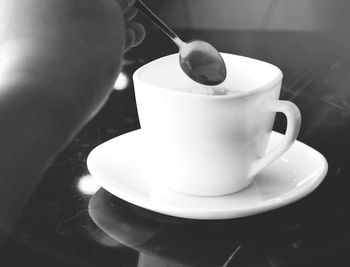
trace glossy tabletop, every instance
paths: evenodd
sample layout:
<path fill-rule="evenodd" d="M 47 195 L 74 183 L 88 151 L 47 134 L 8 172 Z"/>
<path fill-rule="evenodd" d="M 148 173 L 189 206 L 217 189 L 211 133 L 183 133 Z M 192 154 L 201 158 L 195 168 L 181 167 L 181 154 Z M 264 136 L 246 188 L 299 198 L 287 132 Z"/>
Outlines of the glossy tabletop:
<path fill-rule="evenodd" d="M 301 109 L 302 125 L 298 140 L 314 148 L 325 156 L 329 164 L 328 174 L 319 187 L 310 195 L 290 205 L 260 214 L 236 219 L 216 220 L 193 220 L 167 216 L 141 208 L 119 199 L 98 186 L 88 172 L 86 160 L 91 150 L 105 141 L 140 128 L 135 102 L 131 75 L 141 65 L 161 56 L 176 52 L 176 47 L 159 33 L 150 31 L 144 43 L 126 54 L 123 70 L 123 78 L 105 106 L 53 162 L 35 190 L 11 236 L 1 253 L 0 266 L 105 266 L 153 266 L 350 266 L 350 260 L 347 255 L 350 248 L 350 200 L 348 192 L 350 187 L 350 141 L 350 65 L 348 45 L 338 38 L 326 33 L 243 31 L 195 31 L 178 31 L 185 40 L 202 38 L 217 47 L 220 51 L 247 56 L 270 62 L 281 68 L 284 74 L 281 99 L 291 100 Z M 283 116 L 278 114 L 274 128 L 277 132 L 284 132 L 285 122 Z"/>

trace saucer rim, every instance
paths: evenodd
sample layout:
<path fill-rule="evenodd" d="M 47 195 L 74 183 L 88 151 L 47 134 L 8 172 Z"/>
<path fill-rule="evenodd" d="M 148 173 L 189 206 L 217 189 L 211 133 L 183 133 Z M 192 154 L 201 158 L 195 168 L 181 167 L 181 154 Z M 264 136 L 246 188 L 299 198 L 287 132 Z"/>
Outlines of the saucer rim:
<path fill-rule="evenodd" d="M 258 204 L 248 208 L 235 208 L 233 211 L 232 207 L 208 210 L 186 208 L 176 207 L 169 208 L 169 205 L 163 204 L 159 202 L 152 201 L 142 196 L 137 198 L 137 195 L 142 195 L 136 190 L 132 191 L 138 194 L 129 194 L 130 188 L 119 182 L 118 188 L 105 181 L 101 172 L 94 167 L 93 158 L 97 150 L 101 149 L 101 146 L 105 146 L 119 139 L 118 142 L 122 142 L 120 139 L 128 135 L 129 138 L 137 138 L 137 136 L 142 134 L 142 130 L 138 129 L 113 138 L 101 144 L 93 149 L 89 154 L 87 158 L 87 166 L 92 176 L 101 187 L 115 196 L 124 200 L 132 204 L 155 212 L 172 216 L 191 219 L 208 220 L 229 219 L 245 217 L 254 215 L 277 209 L 295 202 L 305 197 L 314 191 L 323 181 L 328 171 L 328 163 L 325 157 L 320 152 L 300 141 L 296 140 L 290 149 L 294 146 L 300 146 L 304 149 L 308 150 L 316 156 L 314 160 L 318 160 L 322 166 L 322 168 L 318 174 L 314 174 L 312 180 L 308 186 L 304 186 L 300 188 L 289 191 L 290 192 L 294 192 L 288 196 L 284 196 L 282 200 L 269 202 L 264 201 Z M 200 198 L 223 198 L 231 196 L 232 194 L 223 196 L 205 197 L 201 196 Z M 272 131 L 271 137 L 274 136 L 282 136 L 282 134 L 274 131 Z M 186 195 L 186 197 L 193 198 L 199 198 L 196 196 Z M 131 137 L 130 135 L 135 135 Z"/>

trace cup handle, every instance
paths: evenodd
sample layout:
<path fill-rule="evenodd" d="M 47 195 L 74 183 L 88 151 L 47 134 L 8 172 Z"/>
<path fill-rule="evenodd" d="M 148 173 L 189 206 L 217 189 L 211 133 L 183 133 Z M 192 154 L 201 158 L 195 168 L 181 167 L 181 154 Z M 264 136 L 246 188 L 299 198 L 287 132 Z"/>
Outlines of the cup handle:
<path fill-rule="evenodd" d="M 271 163 L 289 149 L 296 139 L 298 135 L 300 129 L 301 121 L 301 116 L 300 111 L 297 106 L 293 103 L 289 101 L 281 100 L 270 100 L 263 103 L 262 108 L 262 112 L 281 112 L 285 114 L 287 121 L 287 125 L 285 135 L 280 144 L 265 155 L 254 162 L 251 171 L 250 177 L 254 176 L 258 173 L 264 168 Z"/>

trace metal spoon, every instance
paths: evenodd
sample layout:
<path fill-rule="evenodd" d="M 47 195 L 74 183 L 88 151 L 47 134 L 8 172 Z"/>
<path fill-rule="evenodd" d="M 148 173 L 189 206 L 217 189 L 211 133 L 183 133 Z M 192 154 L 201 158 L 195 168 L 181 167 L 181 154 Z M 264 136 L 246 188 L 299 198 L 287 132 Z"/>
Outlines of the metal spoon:
<path fill-rule="evenodd" d="M 180 65 L 185 74 L 195 81 L 205 85 L 217 85 L 222 83 L 226 77 L 226 66 L 220 54 L 213 46 L 206 42 L 199 40 L 195 40 L 188 42 L 184 42 L 161 20 L 140 0 L 136 0 L 134 6 L 145 15 L 170 38 L 172 39 L 179 48 L 179 57 Z"/>

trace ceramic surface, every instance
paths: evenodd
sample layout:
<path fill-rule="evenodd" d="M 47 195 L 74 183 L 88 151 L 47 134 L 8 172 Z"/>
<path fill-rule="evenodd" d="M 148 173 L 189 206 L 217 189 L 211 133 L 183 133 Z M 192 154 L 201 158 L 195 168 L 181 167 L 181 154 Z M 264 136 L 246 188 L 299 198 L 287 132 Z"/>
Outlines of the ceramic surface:
<path fill-rule="evenodd" d="M 223 219 L 234 218 L 252 215 L 287 205 L 309 194 L 321 183 L 327 172 L 328 166 L 326 159 L 316 150 L 298 141 L 284 154 L 258 174 L 254 182 L 248 187 L 236 193 L 228 195 L 215 197 L 201 197 L 178 193 L 169 189 L 163 183 L 154 183 L 151 177 L 152 171 L 146 163 L 146 159 L 152 156 L 153 151 L 146 148 L 142 130 L 136 130 L 108 141 L 95 148 L 88 157 L 88 168 L 92 175 L 101 186 L 114 195 L 131 203 L 156 212 L 179 217 L 197 219 Z M 267 151 L 277 146 L 284 136 L 276 132 L 272 132 Z"/>
<path fill-rule="evenodd" d="M 216 87 L 207 87 L 197 84 L 184 75 L 179 66 L 177 54 L 160 58 L 149 63 L 138 69 L 133 76 L 138 114 L 142 130 L 147 137 L 146 143 L 154 153 L 146 159 L 153 170 L 152 176 L 166 182 L 167 186 L 179 192 L 200 196 L 218 196 L 236 192 L 251 184 L 256 174 L 287 150 L 294 142 L 299 132 L 300 126 L 300 113 L 298 109 L 292 102 L 279 100 L 282 78 L 282 73 L 279 68 L 269 63 L 246 57 L 239 56 L 232 54 L 222 53 L 227 69 L 227 78 L 222 84 Z M 287 119 L 285 138 L 269 155 L 265 153 L 266 147 L 273 125 L 276 112 L 283 112 Z M 237 92 L 225 95 L 208 95 L 189 92 L 201 90 L 212 90 L 218 87 Z"/>

